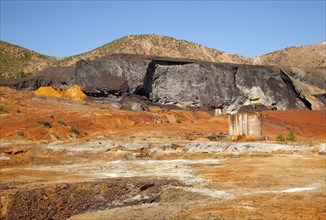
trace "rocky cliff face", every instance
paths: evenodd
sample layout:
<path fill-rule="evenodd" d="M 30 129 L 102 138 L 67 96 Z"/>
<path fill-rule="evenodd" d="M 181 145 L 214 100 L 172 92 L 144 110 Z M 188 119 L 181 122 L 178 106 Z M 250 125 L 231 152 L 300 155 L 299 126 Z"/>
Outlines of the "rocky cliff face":
<path fill-rule="evenodd" d="M 225 109 L 229 112 L 233 112 L 238 110 L 240 106 L 255 103 L 259 103 L 279 109 L 301 108 L 310 107 L 309 102 L 304 99 L 295 89 L 290 78 L 279 70 L 274 68 L 259 66 L 234 65 L 226 64 L 202 64 L 196 63 L 184 64 L 156 63 L 155 68 L 149 75 L 150 80 L 147 81 L 145 95 L 148 95 L 149 99 L 156 103 L 177 105 L 181 107 L 197 107 L 220 108 Z"/>
<path fill-rule="evenodd" d="M 80 85 L 82 89 L 86 94 L 94 96 L 106 96 L 110 94 L 115 95 L 130 94 L 134 94 L 139 88 L 143 86 L 145 76 L 150 60 L 141 58 L 134 56 L 120 56 L 110 56 L 109 58 L 98 61 L 86 61 L 82 60 L 76 63 L 76 69 L 73 76 L 71 78 L 76 84 Z"/>
<path fill-rule="evenodd" d="M 81 61 L 77 62 L 75 69 L 56 68 L 48 69 L 33 77 L 16 81 L 0 82 L 0 84 L 22 89 L 35 89 L 40 86 L 51 86 L 64 88 L 73 84 L 78 84 L 86 94 L 92 96 L 106 96 L 111 95 L 122 96 L 135 94 L 145 96 L 154 103 L 174 105 L 184 108 L 193 107 L 222 108 L 229 112 L 237 111 L 242 106 L 247 104 L 258 103 L 278 109 L 311 108 L 311 104 L 297 91 L 290 77 L 279 69 L 270 67 L 262 66 L 210 63 L 158 58 L 153 58 L 125 55 L 118 55 L 95 61 Z"/>

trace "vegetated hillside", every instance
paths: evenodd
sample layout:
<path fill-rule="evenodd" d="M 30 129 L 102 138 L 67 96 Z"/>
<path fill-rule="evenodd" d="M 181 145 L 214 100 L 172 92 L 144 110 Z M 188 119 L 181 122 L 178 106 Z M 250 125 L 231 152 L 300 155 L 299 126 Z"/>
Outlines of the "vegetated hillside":
<path fill-rule="evenodd" d="M 214 62 L 219 62 L 243 64 L 251 64 L 307 68 L 318 69 L 324 72 L 326 65 L 326 60 L 325 56 L 326 50 L 326 46 L 325 42 L 319 44 L 307 46 L 286 48 L 286 49 L 273 52 L 259 57 L 253 58 L 244 57 L 239 55 L 223 52 L 191 42 L 166 36 L 143 34 L 145 35 L 138 35 L 126 36 L 113 41 L 91 51 L 85 53 L 64 58 L 58 58 L 42 55 L 35 52 L 6 42 L 0 41 L 0 79 L 19 78 L 29 75 L 32 75 L 37 72 L 45 69 L 50 66 L 64 67 L 67 66 L 74 66 L 80 60 L 93 60 L 105 57 L 112 54 L 134 54 L 151 56 L 166 57 L 195 60 Z"/>
<path fill-rule="evenodd" d="M 307 68 L 311 68 L 322 69 L 326 67 L 326 42 L 322 42 L 322 43 L 311 45 L 296 47 L 289 47 L 282 50 L 275 51 L 255 58 L 253 58 L 253 64 L 258 64 L 267 65 L 299 67 Z"/>
<path fill-rule="evenodd" d="M 43 55 L 16 45 L 11 44 L 0 40 L 0 79 L 21 78 L 35 73 L 46 68 L 56 61 L 59 59 L 57 58 Z"/>
<path fill-rule="evenodd" d="M 186 59 L 198 60 L 216 62 L 242 63 L 247 64 L 251 64 L 251 59 L 238 55 L 226 53 L 191 42 L 170 37 L 157 35 L 149 35 L 146 34 L 142 35 L 138 35 L 126 36 L 113 41 L 89 52 L 65 58 L 57 63 L 58 66 L 69 66 L 74 65 L 77 61 L 82 59 L 87 60 L 92 60 L 112 54 L 124 53 L 125 54 L 134 54 L 167 57 Z"/>

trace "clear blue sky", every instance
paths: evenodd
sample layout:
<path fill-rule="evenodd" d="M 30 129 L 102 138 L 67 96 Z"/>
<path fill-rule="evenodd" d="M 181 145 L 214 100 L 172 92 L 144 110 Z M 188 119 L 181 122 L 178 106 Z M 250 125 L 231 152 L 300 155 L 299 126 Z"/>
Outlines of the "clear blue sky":
<path fill-rule="evenodd" d="M 126 35 L 141 34 L 156 34 L 174 37 L 198 43 L 219 50 L 251 57 L 257 56 L 286 47 L 313 44 L 325 41 L 325 0 L 321 1 L 310 0 L 306 1 L 84 1 L 56 1 L 45 0 L 33 1 L 1 0 L 1 28 L 0 39 L 48 55 L 63 57 L 85 52 L 95 48 Z"/>

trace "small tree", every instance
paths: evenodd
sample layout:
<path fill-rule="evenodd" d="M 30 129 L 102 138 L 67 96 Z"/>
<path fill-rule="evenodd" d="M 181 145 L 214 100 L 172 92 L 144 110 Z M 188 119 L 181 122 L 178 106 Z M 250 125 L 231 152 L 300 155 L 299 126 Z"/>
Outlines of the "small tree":
<path fill-rule="evenodd" d="M 37 123 L 47 128 L 52 128 L 52 124 L 50 122 L 44 121 L 38 121 Z"/>
<path fill-rule="evenodd" d="M 296 139 L 294 132 L 291 130 L 290 130 L 287 135 L 286 138 L 286 140 L 291 141 L 295 141 L 295 137 Z"/>
<path fill-rule="evenodd" d="M 177 118 L 176 121 L 176 123 L 181 123 L 181 119 L 179 118 Z"/>
<path fill-rule="evenodd" d="M 76 124 L 73 124 L 70 131 L 71 132 L 77 135 L 78 137 L 80 133 Z"/>
<path fill-rule="evenodd" d="M 283 135 L 281 134 L 278 135 L 276 140 L 279 141 L 285 141 L 285 139 Z"/>

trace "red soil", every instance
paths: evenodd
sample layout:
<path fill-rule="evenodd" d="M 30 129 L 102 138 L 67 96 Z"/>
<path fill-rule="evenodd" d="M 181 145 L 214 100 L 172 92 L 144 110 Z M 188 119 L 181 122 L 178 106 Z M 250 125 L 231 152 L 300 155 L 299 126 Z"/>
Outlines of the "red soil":
<path fill-rule="evenodd" d="M 32 92 L 18 92 L 15 90 L 1 87 L 1 101 L 2 111 L 0 115 L 0 129 L 1 139 L 12 140 L 53 141 L 58 140 L 71 141 L 77 139 L 89 140 L 108 135 L 114 135 L 114 138 L 122 138 L 126 140 L 135 138 L 140 140 L 147 139 L 169 139 L 173 140 L 178 139 L 205 139 L 220 132 L 226 134 L 228 131 L 227 116 L 214 117 L 213 112 L 195 111 L 169 110 L 157 107 L 150 107 L 150 112 L 119 110 L 107 104 L 84 101 L 74 101 L 62 98 L 43 98 L 35 96 Z M 287 111 L 269 111 L 263 113 L 263 133 L 271 140 L 275 140 L 278 134 L 285 136 L 289 130 L 294 130 L 297 141 L 325 141 L 326 110 L 311 111 L 307 110 L 289 110 Z M 41 121 L 51 123 L 51 128 L 42 125 Z M 177 118 L 181 119 L 181 123 L 176 123 Z"/>

